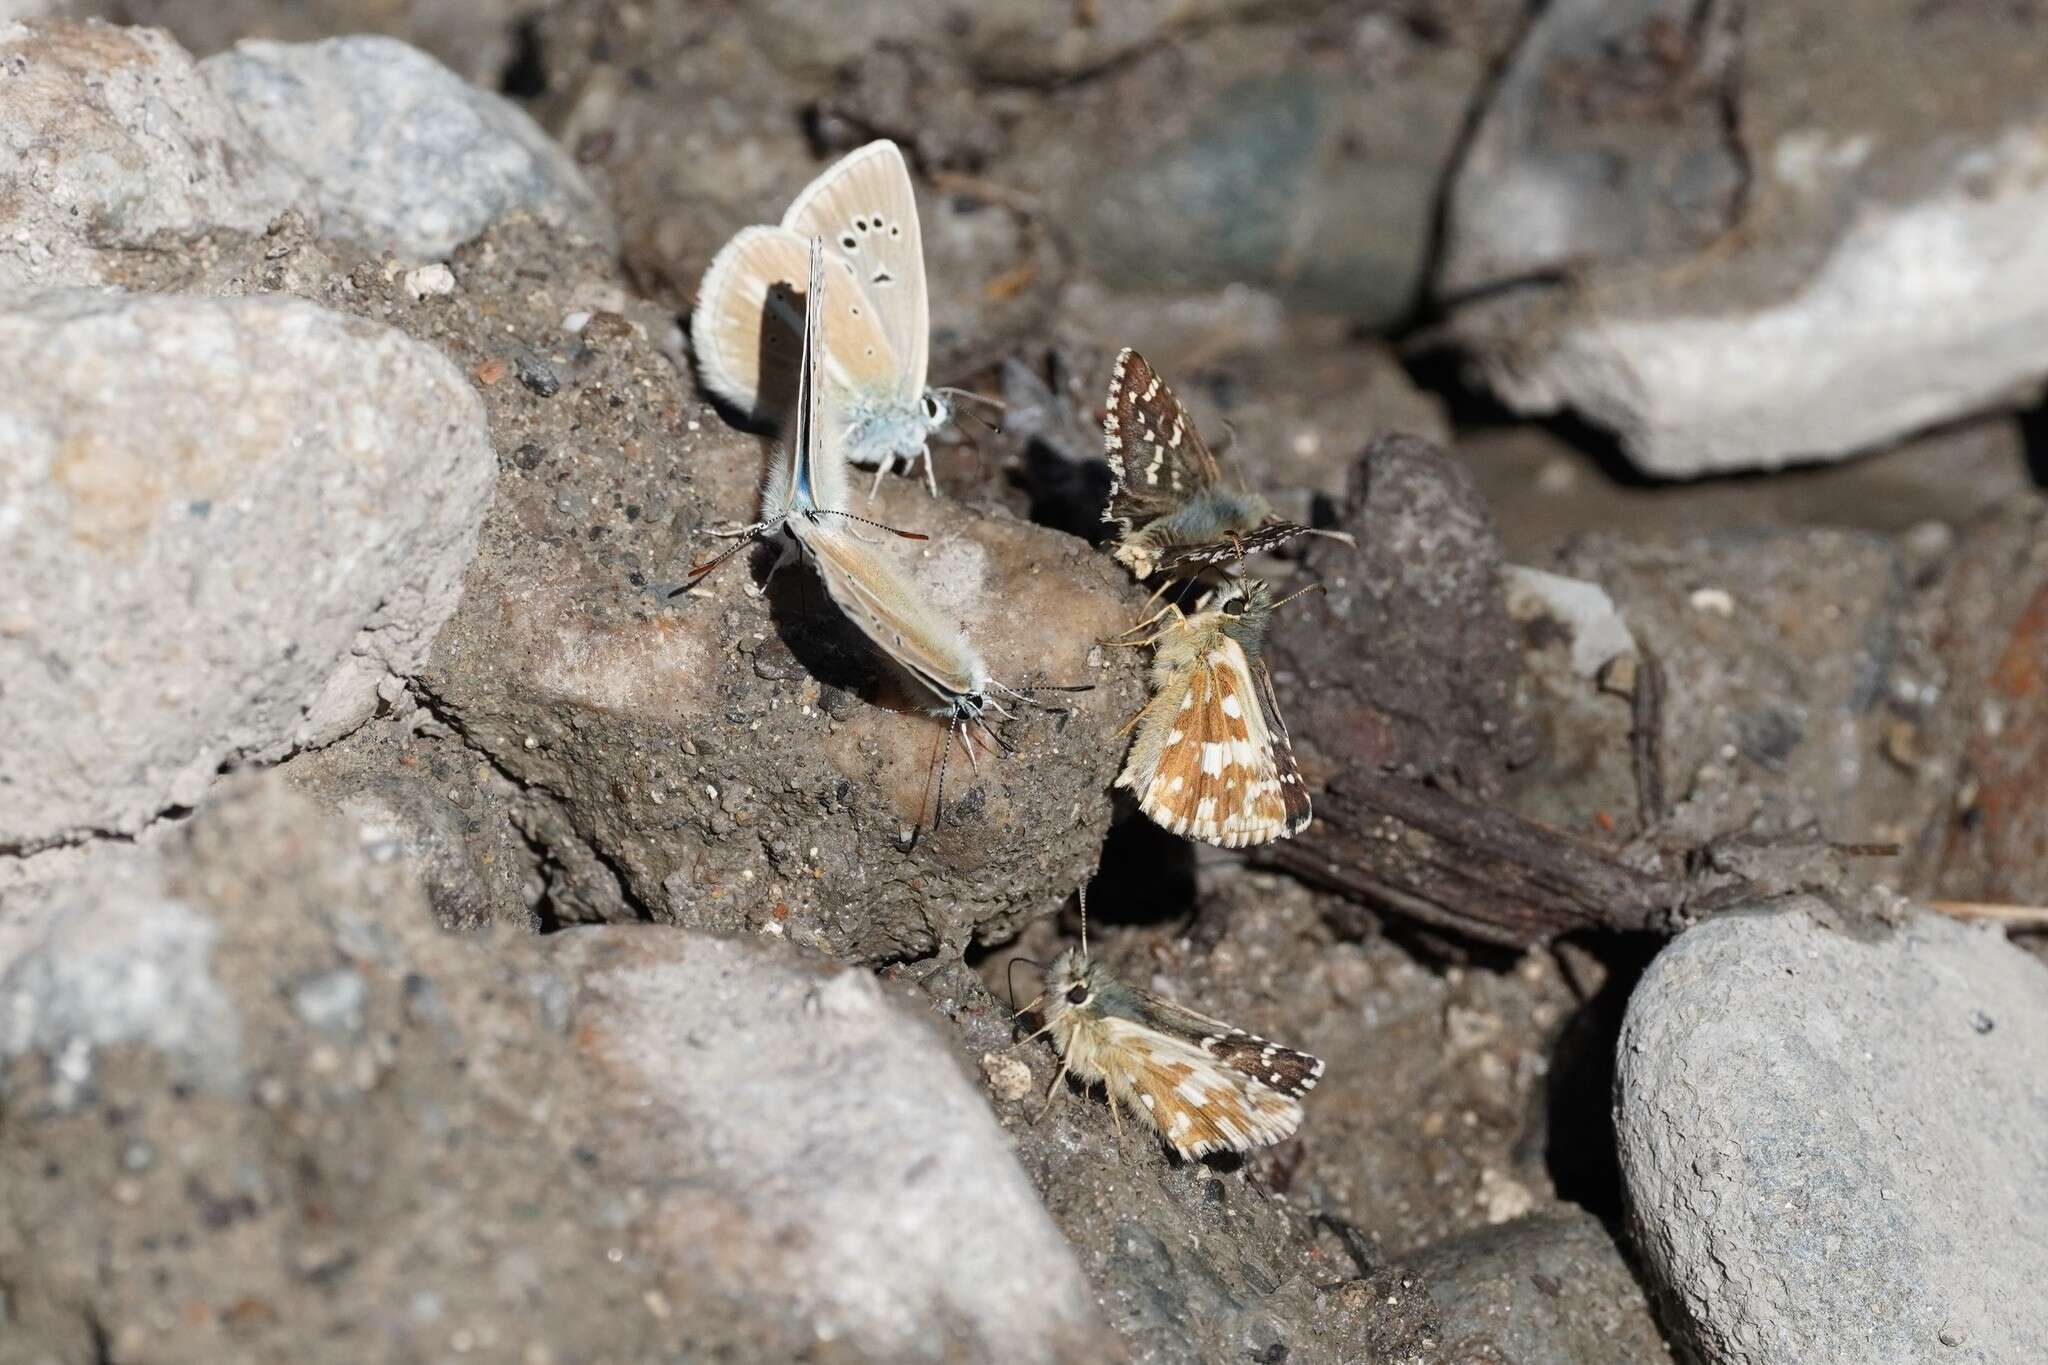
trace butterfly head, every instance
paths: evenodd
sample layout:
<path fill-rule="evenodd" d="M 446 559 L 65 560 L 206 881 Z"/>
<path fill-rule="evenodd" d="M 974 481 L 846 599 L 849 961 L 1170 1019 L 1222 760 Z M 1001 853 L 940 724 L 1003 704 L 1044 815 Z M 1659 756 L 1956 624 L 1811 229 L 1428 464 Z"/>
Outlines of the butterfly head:
<path fill-rule="evenodd" d="M 1048 974 L 1045 993 L 1047 1021 L 1051 1023 L 1074 1011 L 1086 1011 L 1096 1006 L 1105 986 L 1111 979 L 1106 969 L 1088 959 L 1078 948 L 1070 948 L 1055 959 Z"/>
<path fill-rule="evenodd" d="M 1218 591 L 1220 595 L 1212 607 L 1220 614 L 1223 633 L 1238 643 L 1248 655 L 1258 655 L 1275 607 L 1270 587 L 1262 579 L 1251 578 L 1233 581 Z"/>

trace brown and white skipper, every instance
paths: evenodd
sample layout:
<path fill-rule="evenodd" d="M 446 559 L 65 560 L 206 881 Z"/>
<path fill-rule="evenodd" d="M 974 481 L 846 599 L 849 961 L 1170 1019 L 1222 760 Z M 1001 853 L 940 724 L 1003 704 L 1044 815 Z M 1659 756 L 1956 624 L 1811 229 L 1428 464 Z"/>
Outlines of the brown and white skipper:
<path fill-rule="evenodd" d="M 1278 517 L 1259 494 L 1223 487 L 1219 462 L 1172 391 L 1137 351 L 1125 348 L 1114 363 L 1104 419 L 1105 452 L 1111 473 L 1111 488 L 1103 519 L 1119 528 L 1114 557 L 1141 579 L 1164 573 L 1168 580 L 1197 577 L 1211 569 L 1227 571 L 1249 555 L 1270 550 L 1303 535 L 1318 535 L 1353 543 L 1345 533 L 1318 530 Z"/>
<path fill-rule="evenodd" d="M 1053 1083 L 1055 1092 L 1069 1074 L 1106 1087 L 1114 1118 L 1119 1105 L 1151 1127 L 1185 1160 L 1220 1152 L 1240 1153 L 1279 1142 L 1293 1135 L 1304 1119 L 1300 1099 L 1317 1084 L 1325 1064 L 1313 1055 L 1280 1046 L 1125 982 L 1087 955 L 1084 901 L 1082 946 L 1068 949 L 1052 963 L 1043 996 L 1043 1026 L 1030 1037 L 1048 1035 L 1062 1063 Z"/>

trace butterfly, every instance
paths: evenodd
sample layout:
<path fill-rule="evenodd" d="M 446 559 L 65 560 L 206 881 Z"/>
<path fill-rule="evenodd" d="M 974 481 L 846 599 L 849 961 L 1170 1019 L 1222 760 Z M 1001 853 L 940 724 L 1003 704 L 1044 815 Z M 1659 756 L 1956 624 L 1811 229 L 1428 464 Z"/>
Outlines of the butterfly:
<path fill-rule="evenodd" d="M 778 404 L 763 401 L 763 380 L 791 370 L 799 360 L 801 319 L 791 297 L 795 284 L 805 278 L 810 239 L 826 240 L 828 266 L 842 273 L 842 285 L 822 319 L 822 372 L 826 382 L 843 396 L 845 429 L 839 438 L 847 459 L 877 469 L 875 487 L 892 467 L 910 471 L 921 456 L 930 490 L 937 496 L 928 441 L 951 417 L 950 407 L 927 383 L 929 349 L 927 288 L 916 202 L 904 157 L 893 141 L 878 140 L 853 151 L 813 180 L 791 204 L 779 226 L 746 227 L 720 250 L 703 276 L 691 321 L 692 344 L 701 379 L 713 394 L 760 420 L 779 420 Z"/>
<path fill-rule="evenodd" d="M 1048 1035 L 1062 1062 L 1048 1097 L 1069 1074 L 1106 1085 L 1113 1117 L 1119 1104 L 1157 1131 L 1182 1159 L 1197 1159 L 1215 1152 L 1243 1152 L 1293 1136 L 1304 1118 L 1300 1099 L 1315 1087 L 1325 1068 L 1320 1058 L 1273 1043 L 1127 983 L 1086 955 L 1084 906 L 1083 944 L 1062 953 L 1048 971 L 1042 1027 L 1030 1037 Z"/>
<path fill-rule="evenodd" d="M 998 681 L 962 631 L 933 614 L 914 583 L 853 526 L 869 526 L 913 541 L 927 538 L 839 511 L 846 497 L 845 458 L 839 442 L 845 428 L 835 419 L 840 392 L 821 380 L 821 357 L 835 276 L 819 238 L 810 241 L 793 435 L 777 452 L 764 482 L 760 520 L 733 533 L 738 543 L 720 555 L 691 569 L 691 582 L 698 581 L 748 544 L 779 537 L 783 550 L 769 576 L 799 556 L 816 571 L 832 601 L 893 664 L 936 699 L 935 713 L 947 718 L 946 746 L 939 765 L 939 808 L 943 809 L 944 766 L 954 739 L 965 731 L 971 760 L 976 733 L 993 747 L 1010 748 L 987 720 L 988 711 L 1004 714 L 1006 700 L 1054 710 L 1030 695 L 1039 691 L 1087 691 L 1092 686 L 1015 688 Z"/>
<path fill-rule="evenodd" d="M 1309 825 L 1312 805 L 1279 713 L 1262 653 L 1263 638 L 1276 604 L 1264 580 L 1230 581 L 1204 597 L 1191 617 L 1169 605 L 1174 622 L 1149 639 L 1119 643 L 1153 646 L 1153 698 L 1131 723 L 1138 733 L 1115 785 L 1133 790 L 1144 813 L 1170 832 L 1225 847 L 1244 847 L 1289 837 Z"/>
<path fill-rule="evenodd" d="M 1195 577 L 1205 571 L 1240 564 L 1247 555 L 1270 550 L 1303 535 L 1318 535 L 1353 543 L 1346 533 L 1318 530 L 1276 516 L 1263 496 L 1222 486 L 1220 466 L 1172 390 L 1135 349 L 1124 348 L 1113 366 L 1103 425 L 1106 456 L 1111 472 L 1111 488 L 1102 519 L 1119 527 L 1114 556 L 1141 580 L 1163 572 L 1169 579 Z"/>

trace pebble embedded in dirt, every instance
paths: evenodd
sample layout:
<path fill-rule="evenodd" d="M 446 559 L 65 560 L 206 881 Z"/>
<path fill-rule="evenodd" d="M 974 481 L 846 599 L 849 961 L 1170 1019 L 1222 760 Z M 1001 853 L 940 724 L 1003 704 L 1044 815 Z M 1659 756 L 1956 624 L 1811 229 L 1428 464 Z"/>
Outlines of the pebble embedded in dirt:
<path fill-rule="evenodd" d="M 2048 1073 L 2048 969 L 1990 931 L 1920 914 L 1897 928 L 1846 932 L 1809 916 L 1810 901 L 1724 916 L 1687 933 L 1655 960 L 1634 994 L 1620 1042 L 1617 1126 L 1638 1243 L 1693 1348 L 1713 1362 L 2038 1359 L 2048 1352 L 2048 1317 L 2032 1287 L 2035 1249 L 2048 1240 L 2048 1196 L 2036 1176 L 2048 1163 L 2040 1077 Z M 1948 1350 L 1950 1336 L 1968 1347 L 1959 1357 Z"/>

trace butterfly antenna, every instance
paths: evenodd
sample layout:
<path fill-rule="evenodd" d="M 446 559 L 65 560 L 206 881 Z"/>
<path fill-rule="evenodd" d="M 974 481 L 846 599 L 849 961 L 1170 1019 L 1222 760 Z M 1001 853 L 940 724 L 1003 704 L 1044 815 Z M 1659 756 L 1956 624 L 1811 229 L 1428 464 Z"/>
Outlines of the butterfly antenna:
<path fill-rule="evenodd" d="M 735 544 L 710 560 L 691 566 L 688 577 L 688 585 L 693 586 L 742 550 L 759 541 L 767 527 L 767 523 L 757 523 L 741 532 Z"/>
<path fill-rule="evenodd" d="M 1082 883 L 1077 892 L 1080 910 L 1082 956 L 1084 961 L 1088 960 L 1087 930 L 1086 883 Z"/>
<path fill-rule="evenodd" d="M 817 509 L 810 515 L 817 516 L 833 515 L 889 532 L 901 538 L 914 541 L 926 541 L 931 538 L 926 534 L 902 530 L 877 521 L 861 517 L 847 512 L 830 509 Z"/>
<path fill-rule="evenodd" d="M 1327 586 L 1316 582 L 1294 592 L 1274 603 L 1270 609 L 1276 611 L 1281 607 L 1301 596 L 1310 592 L 1317 592 L 1327 594 Z"/>
<path fill-rule="evenodd" d="M 1020 1015 L 1035 1007 L 1037 1000 L 1020 1010 L 1016 1007 L 1014 984 L 1014 970 L 1019 965 L 1029 965 L 1044 973 L 1049 970 L 1046 964 L 1019 956 L 1011 959 L 1006 970 L 1006 984 L 1013 1015 Z"/>

